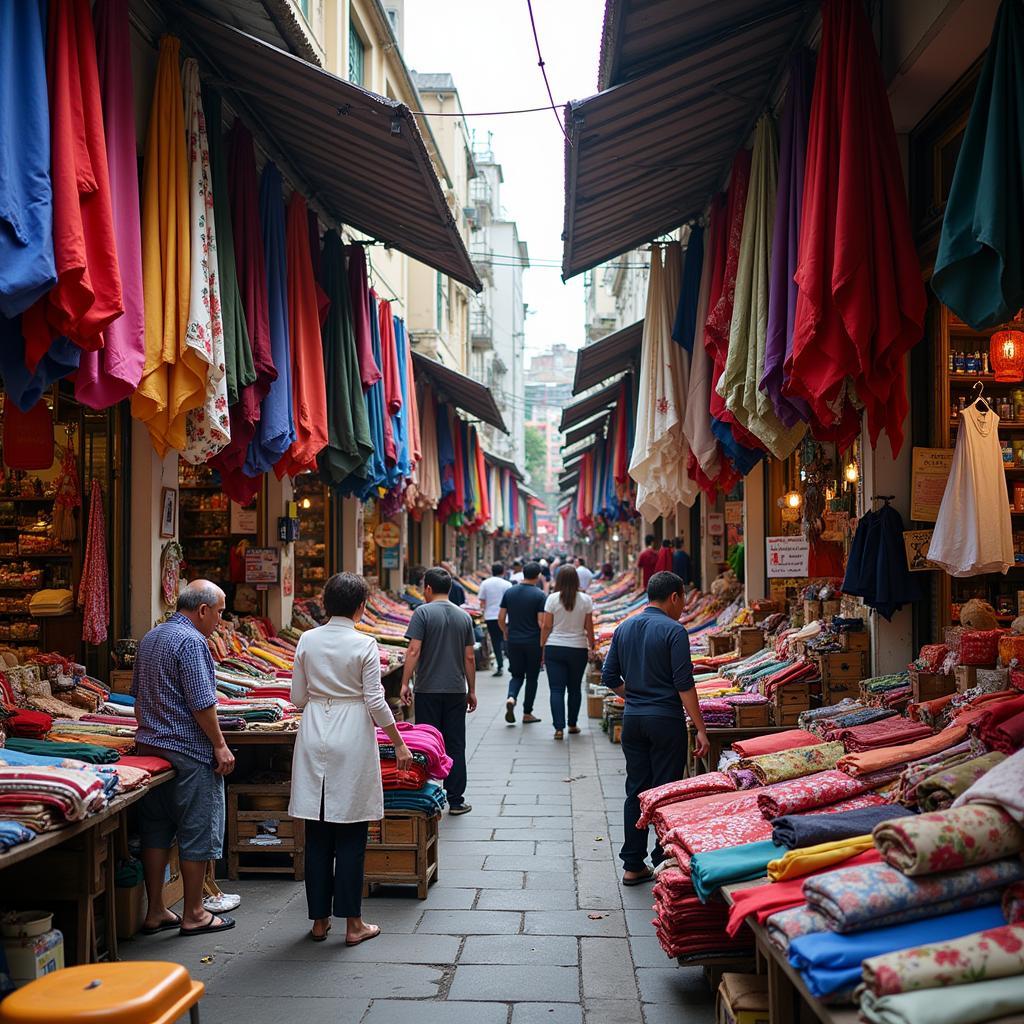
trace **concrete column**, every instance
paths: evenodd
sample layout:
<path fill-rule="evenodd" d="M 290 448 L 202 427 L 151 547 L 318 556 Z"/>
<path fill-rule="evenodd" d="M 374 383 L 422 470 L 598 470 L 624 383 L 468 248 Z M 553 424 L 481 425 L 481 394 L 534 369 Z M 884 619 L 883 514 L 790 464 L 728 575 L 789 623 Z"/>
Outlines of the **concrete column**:
<path fill-rule="evenodd" d="M 131 465 L 130 612 L 130 635 L 138 639 L 170 608 L 161 601 L 160 561 L 162 549 L 171 539 L 159 537 L 159 526 L 161 515 L 161 491 L 165 486 L 178 490 L 178 455 L 172 452 L 161 460 L 153 449 L 145 424 L 133 419 L 131 425 L 132 461 Z"/>
<path fill-rule="evenodd" d="M 748 604 L 767 596 L 765 558 L 765 534 L 764 497 L 765 480 L 764 463 L 762 459 L 745 478 L 743 508 L 744 526 L 745 576 L 745 598 Z"/>
<path fill-rule="evenodd" d="M 267 614 L 271 621 L 280 627 L 290 625 L 294 598 L 294 543 L 279 541 L 277 529 L 278 518 L 287 515 L 287 505 L 293 498 L 293 486 L 290 477 L 279 481 L 274 473 L 267 473 L 267 520 L 266 533 L 268 546 L 278 548 L 280 552 L 280 584 L 267 592 Z"/>
<path fill-rule="evenodd" d="M 363 506 L 358 499 L 350 497 L 335 499 L 342 501 L 342 521 L 341 526 L 339 567 L 341 571 L 347 571 L 362 575 L 363 571 Z"/>
<path fill-rule="evenodd" d="M 427 568 L 434 566 L 438 560 L 434 550 L 435 512 L 432 508 L 424 511 L 420 525 L 421 548 L 422 564 Z"/>

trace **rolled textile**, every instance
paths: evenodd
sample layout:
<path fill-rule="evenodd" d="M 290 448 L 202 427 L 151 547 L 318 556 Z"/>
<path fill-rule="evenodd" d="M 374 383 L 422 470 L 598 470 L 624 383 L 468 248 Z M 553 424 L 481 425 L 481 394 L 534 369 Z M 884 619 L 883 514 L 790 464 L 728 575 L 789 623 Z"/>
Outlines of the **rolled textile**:
<path fill-rule="evenodd" d="M 765 923 L 766 931 L 770 941 L 778 948 L 784 951 L 788 951 L 791 941 L 800 936 L 828 930 L 826 918 L 803 903 L 797 906 L 771 914 Z"/>
<path fill-rule="evenodd" d="M 831 814 L 788 815 L 772 820 L 772 841 L 792 849 L 806 847 L 868 834 L 880 823 L 894 819 L 911 815 L 913 812 L 898 804 L 883 804 L 855 810 Z"/>
<path fill-rule="evenodd" d="M 954 808 L 976 803 L 994 805 L 1002 808 L 1019 824 L 1024 825 L 1024 750 L 1020 750 L 988 772 L 955 800 L 953 804 Z"/>
<path fill-rule="evenodd" d="M 798 970 L 813 995 L 820 998 L 856 985 L 860 980 L 863 961 L 867 958 L 928 943 L 957 938 L 1004 924 L 999 906 L 989 906 L 935 916 L 929 915 L 926 919 L 862 931 L 852 934 L 838 934 L 832 931 L 816 932 L 795 937 L 790 941 L 788 955 L 790 964 Z"/>
<path fill-rule="evenodd" d="M 760 787 L 761 784 L 754 771 L 747 769 L 741 769 L 733 767 L 729 769 L 729 775 L 733 779 L 738 790 L 748 790 Z"/>
<path fill-rule="evenodd" d="M 650 824 L 651 816 L 656 808 L 665 804 L 713 794 L 733 791 L 737 788 L 734 780 L 724 772 L 711 772 L 690 778 L 676 781 L 642 792 L 639 797 L 641 816 L 637 823 L 637 828 L 645 828 Z"/>
<path fill-rule="evenodd" d="M 690 866 L 692 883 L 697 896 L 704 902 L 723 885 L 762 877 L 767 864 L 785 852 L 785 848 L 777 846 L 770 841 L 761 841 L 694 854 Z"/>
<path fill-rule="evenodd" d="M 838 737 L 848 752 L 876 750 L 900 744 L 909 743 L 931 736 L 933 732 L 929 726 L 897 716 L 893 716 L 874 722 L 840 730 Z"/>
<path fill-rule="evenodd" d="M 919 805 L 927 811 L 949 808 L 957 797 L 966 791 L 989 771 L 1005 759 L 1005 755 L 996 750 L 980 757 L 964 761 L 947 768 L 924 780 L 917 788 L 916 794 Z"/>
<path fill-rule="evenodd" d="M 119 755 L 117 750 L 91 743 L 53 742 L 45 740 L 32 740 L 16 738 L 9 738 L 6 743 L 7 748 L 25 753 L 42 755 L 47 757 L 72 758 L 92 764 L 109 764 L 119 760 Z"/>
<path fill-rule="evenodd" d="M 747 758 L 804 747 L 814 746 L 820 744 L 819 737 L 802 729 L 794 729 L 741 740 L 734 741 L 731 748 L 743 758 Z"/>
<path fill-rule="evenodd" d="M 834 768 L 838 760 L 845 753 L 841 743 L 825 743 L 741 759 L 737 767 L 752 770 L 763 785 L 771 784 L 800 778 Z"/>
<path fill-rule="evenodd" d="M 1024 1011 L 1024 981 L 1018 977 L 1005 977 L 938 989 L 934 988 L 878 997 L 867 991 L 862 994 L 860 1002 L 861 1019 L 869 1024 L 978 1024 Z"/>
<path fill-rule="evenodd" d="M 910 743 L 863 752 L 850 753 L 841 758 L 837 766 L 842 771 L 853 776 L 860 775 L 890 767 L 899 764 L 905 764 L 947 749 L 963 741 L 967 735 L 967 726 L 963 724 L 951 726 L 939 733 Z"/>
<path fill-rule="evenodd" d="M 817 910 L 827 919 L 833 930 L 842 933 L 858 931 L 872 927 L 884 916 L 952 900 L 978 905 L 978 900 L 999 903 L 1002 888 L 1024 878 L 1024 863 L 1019 858 L 1002 860 L 965 869 L 917 878 L 910 877 L 885 863 L 843 868 L 807 879 L 804 884 L 804 895 L 808 905 Z"/>
<path fill-rule="evenodd" d="M 877 997 L 951 985 L 963 985 L 979 981 L 1024 974 L 1024 925 L 1007 925 L 943 942 L 927 944 L 866 959 L 863 964 L 862 975 L 866 991 Z"/>
<path fill-rule="evenodd" d="M 971 741 L 967 740 L 948 750 L 909 764 L 901 770 L 898 792 L 899 801 L 909 806 L 917 803 L 917 789 L 922 782 L 938 772 L 975 758 L 978 753 L 973 749 Z"/>
<path fill-rule="evenodd" d="M 983 804 L 970 804 L 879 824 L 873 831 L 875 843 L 887 864 L 909 876 L 921 876 L 981 865 L 1020 853 L 1024 846 L 1024 830 L 1002 808 Z"/>
<path fill-rule="evenodd" d="M 972 733 L 978 737 L 988 750 L 999 750 L 1010 755 L 1024 746 L 1024 695 L 987 704 L 972 721 L 970 726 Z"/>
<path fill-rule="evenodd" d="M 1011 924 L 1024 924 L 1024 882 L 1018 882 L 1007 887 L 1003 894 L 1002 903 L 1003 914 L 1007 922 Z"/>
<path fill-rule="evenodd" d="M 5 852 L 12 847 L 29 841 L 36 838 L 36 832 L 17 821 L 7 820 L 0 820 L 0 852 Z"/>
<path fill-rule="evenodd" d="M 837 770 L 831 770 L 818 773 L 808 777 L 789 781 L 757 795 L 757 804 L 766 819 L 770 819 L 811 810 L 866 793 L 870 790 L 865 783 Z"/>
<path fill-rule="evenodd" d="M 874 843 L 870 833 L 795 850 L 780 846 L 775 847 L 786 851 L 783 855 L 768 862 L 766 868 L 767 877 L 773 882 L 780 882 L 798 878 L 817 873 L 826 868 L 846 862 L 864 852 L 874 849 Z"/>

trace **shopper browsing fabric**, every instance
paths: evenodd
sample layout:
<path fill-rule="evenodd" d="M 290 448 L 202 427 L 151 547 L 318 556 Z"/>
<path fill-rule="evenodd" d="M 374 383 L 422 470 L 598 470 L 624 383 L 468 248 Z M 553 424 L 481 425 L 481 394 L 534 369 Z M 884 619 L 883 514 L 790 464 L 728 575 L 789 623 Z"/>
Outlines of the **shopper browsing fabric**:
<path fill-rule="evenodd" d="M 686 628 L 678 621 L 684 605 L 684 582 L 672 572 L 657 572 L 648 585 L 648 605 L 641 614 L 626 620 L 616 629 L 602 671 L 602 684 L 625 698 L 621 744 L 626 761 L 626 796 L 624 808 L 624 842 L 619 854 L 624 866 L 623 885 L 638 885 L 654 876 L 647 864 L 648 829 L 636 827 L 641 813 L 639 793 L 684 778 L 687 757 L 686 713 L 697 729 L 695 756 L 707 754 L 708 740 L 697 697 Z M 652 857 L 655 867 L 664 858 L 661 848 L 656 843 Z"/>
<path fill-rule="evenodd" d="M 558 571 L 553 592 L 546 598 L 541 633 L 541 643 L 548 679 L 555 740 L 562 740 L 566 723 L 566 695 L 568 695 L 568 724 L 570 734 L 579 734 L 578 719 L 582 698 L 582 682 L 588 660 L 588 652 L 594 649 L 595 643 L 592 600 L 586 594 L 580 593 L 579 578 L 575 566 L 565 564 Z"/>
<path fill-rule="evenodd" d="M 234 758 L 224 739 L 217 717 L 217 694 L 214 663 L 206 642 L 220 623 L 225 604 L 225 593 L 210 581 L 195 580 L 181 591 L 175 614 L 143 636 L 135 662 L 131 689 L 139 725 L 135 743 L 139 755 L 165 758 L 176 770 L 174 779 L 148 792 L 139 803 L 139 825 L 148 908 L 142 931 L 147 935 L 176 928 L 183 937 L 233 929 L 234 919 L 208 911 L 203 907 L 204 881 L 208 862 L 221 856 L 225 820 L 224 779 L 234 768 Z M 164 907 L 163 892 L 169 850 L 176 837 L 185 893 L 181 917 Z"/>
<path fill-rule="evenodd" d="M 494 676 L 502 676 L 504 664 L 504 651 L 503 636 L 498 620 L 502 596 L 513 585 L 504 578 L 504 565 L 496 561 L 491 567 L 492 576 L 481 583 L 478 594 L 495 657 L 496 665 Z"/>
<path fill-rule="evenodd" d="M 541 585 L 540 565 L 532 561 L 524 567 L 522 584 L 507 589 L 502 597 L 499 612 L 499 624 L 506 642 L 510 673 L 505 719 L 509 724 L 515 724 L 515 707 L 525 679 L 526 689 L 523 706 L 523 724 L 541 721 L 532 714 L 542 660 L 541 627 L 546 601 Z"/>
<path fill-rule="evenodd" d="M 328 579 L 323 592 L 323 606 L 329 618 L 325 625 L 303 632 L 296 648 L 291 689 L 291 702 L 304 709 L 294 748 L 289 815 L 305 820 L 305 885 L 309 918 L 313 921 L 310 938 L 323 942 L 330 931 L 332 917 L 346 918 L 346 944 L 352 946 L 380 935 L 380 927 L 362 921 L 361 906 L 368 824 L 385 816 L 376 726 L 383 729 L 394 746 L 397 771 L 409 770 L 413 758 L 395 723 L 381 683 L 379 651 L 375 639 L 355 630 L 364 613 L 369 588 L 361 576 L 342 572 Z"/>
<path fill-rule="evenodd" d="M 452 581 L 448 571 L 432 567 L 424 576 L 425 603 L 414 611 L 405 635 L 410 642 L 403 668 L 401 699 L 405 706 L 413 705 L 412 679 L 415 671 L 415 712 L 417 723 L 431 725 L 441 733 L 448 756 L 452 758 L 453 766 L 444 783 L 450 814 L 460 815 L 473 810 L 464 797 L 466 785 L 465 716 L 477 708 L 473 622 L 467 613 L 451 604 L 448 597 Z"/>
<path fill-rule="evenodd" d="M 449 562 L 443 562 L 441 565 L 444 570 L 448 572 L 452 579 L 451 588 L 449 594 L 449 598 L 450 602 L 458 607 L 464 606 L 466 602 L 466 598 L 465 591 L 461 584 L 456 580 L 456 573 L 453 564 Z"/>

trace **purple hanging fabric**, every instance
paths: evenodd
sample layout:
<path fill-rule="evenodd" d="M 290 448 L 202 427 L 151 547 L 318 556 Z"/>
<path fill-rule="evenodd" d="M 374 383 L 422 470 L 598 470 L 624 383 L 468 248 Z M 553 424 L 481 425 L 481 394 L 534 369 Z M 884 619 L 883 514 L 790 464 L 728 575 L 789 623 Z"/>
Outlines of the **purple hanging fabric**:
<path fill-rule="evenodd" d="M 801 398 L 784 395 L 785 363 L 791 353 L 794 320 L 798 288 L 793 280 L 797 264 L 806 147 L 813 76 L 813 56 L 808 50 L 800 50 L 792 57 L 786 101 L 780 125 L 779 173 L 771 257 L 768 322 L 764 368 L 758 388 L 767 394 L 780 421 L 787 427 L 809 419 L 809 410 Z"/>

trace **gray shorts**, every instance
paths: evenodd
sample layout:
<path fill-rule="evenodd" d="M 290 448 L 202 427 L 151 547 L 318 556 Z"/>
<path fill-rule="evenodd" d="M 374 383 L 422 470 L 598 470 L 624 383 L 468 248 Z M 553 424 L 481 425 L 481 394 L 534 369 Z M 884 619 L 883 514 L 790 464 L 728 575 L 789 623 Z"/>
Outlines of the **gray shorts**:
<path fill-rule="evenodd" d="M 142 847 L 152 849 L 170 849 L 176 837 L 180 859 L 188 861 L 216 860 L 222 856 L 225 815 L 224 779 L 216 774 L 212 766 L 175 751 L 154 748 L 153 753 L 168 760 L 176 771 L 175 778 L 149 791 L 139 802 L 139 828 Z"/>

